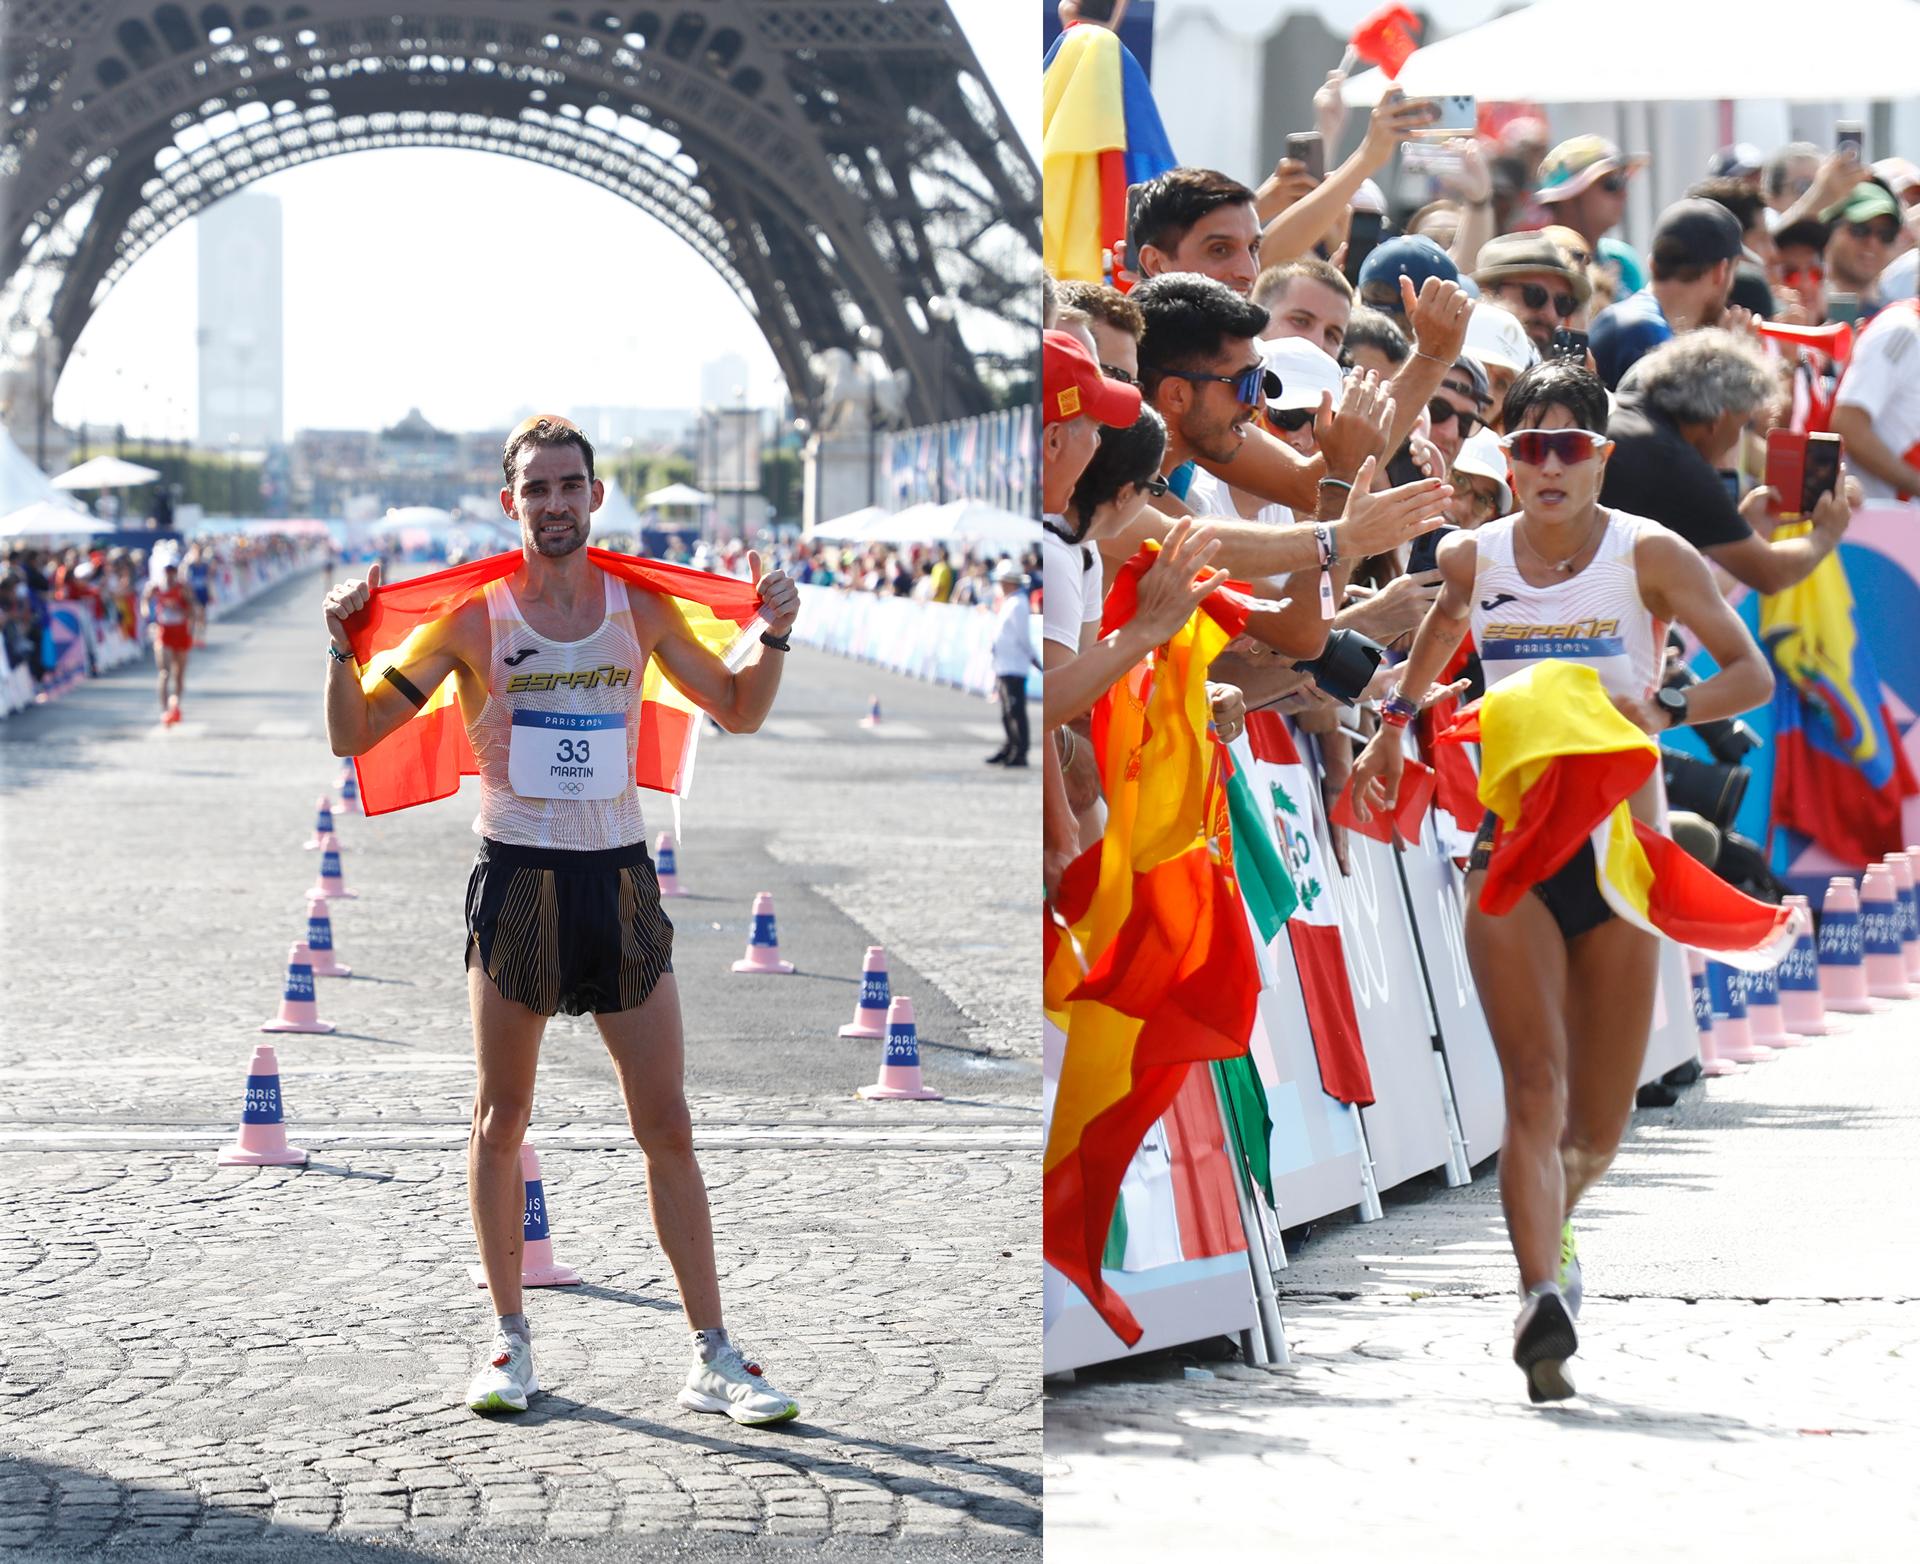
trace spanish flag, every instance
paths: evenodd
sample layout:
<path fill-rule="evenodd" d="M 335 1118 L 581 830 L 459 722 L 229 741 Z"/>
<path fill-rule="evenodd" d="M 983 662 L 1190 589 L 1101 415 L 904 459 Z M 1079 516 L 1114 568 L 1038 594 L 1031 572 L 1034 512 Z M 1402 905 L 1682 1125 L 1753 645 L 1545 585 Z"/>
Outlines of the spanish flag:
<path fill-rule="evenodd" d="M 1094 711 L 1093 732 L 1110 812 L 1104 840 L 1078 859 L 1063 879 L 1047 944 L 1046 1001 L 1067 1037 L 1044 1158 L 1044 1253 L 1130 1346 L 1142 1330 L 1122 1300 L 1105 1285 L 1100 1265 L 1122 1179 L 1146 1130 L 1170 1109 L 1193 1061 L 1238 1057 L 1248 1047 L 1260 983 L 1257 959 L 1233 878 L 1224 748 L 1208 732 L 1207 667 L 1245 622 L 1245 602 L 1217 591 L 1171 640 L 1106 694 Z M 1103 634 L 1134 613 L 1139 578 L 1154 556 L 1144 550 L 1124 567 L 1108 595 Z"/>
<path fill-rule="evenodd" d="M 451 675 L 408 722 L 354 762 L 364 812 L 376 815 L 448 797 L 458 790 L 461 777 L 478 773 Z M 392 666 L 406 671 L 416 639 L 492 582 L 510 576 L 524 565 L 524 554 L 515 551 L 376 589 L 370 602 L 347 626 L 350 643 L 363 673 L 363 688 L 371 694 Z M 700 643 L 721 656 L 758 607 L 758 591 L 752 583 L 590 547 L 587 555 L 595 565 L 622 580 L 672 598 Z M 650 659 L 644 674 L 635 781 L 642 787 L 679 794 L 689 773 L 690 750 L 698 730 L 693 702 L 666 680 L 656 659 Z"/>
<path fill-rule="evenodd" d="M 1757 970 L 1774 967 L 1802 930 L 1798 911 L 1755 900 L 1725 883 L 1655 828 L 1633 818 L 1627 800 L 1659 763 L 1658 745 L 1613 706 L 1594 668 L 1546 659 L 1496 685 L 1441 738 L 1481 744 L 1480 799 L 1500 820 L 1480 896 L 1481 910 L 1498 916 L 1509 911 L 1530 888 L 1565 866 L 1586 840 L 1593 844 L 1598 888 L 1615 913 L 1638 928 L 1695 948 L 1726 964 Z"/>

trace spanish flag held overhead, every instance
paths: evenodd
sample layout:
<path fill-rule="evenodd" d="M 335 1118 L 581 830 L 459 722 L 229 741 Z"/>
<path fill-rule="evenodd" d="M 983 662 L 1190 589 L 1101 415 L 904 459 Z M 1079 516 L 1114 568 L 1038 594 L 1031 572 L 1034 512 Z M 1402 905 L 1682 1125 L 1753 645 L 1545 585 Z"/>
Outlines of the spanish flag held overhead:
<path fill-rule="evenodd" d="M 1129 1346 L 1143 1333 L 1128 1307 L 1103 1281 L 1101 1262 L 1123 1176 L 1147 1129 L 1170 1109 L 1193 1062 L 1239 1056 L 1248 1048 L 1260 984 L 1258 963 L 1233 877 L 1224 747 L 1208 733 L 1207 666 L 1246 622 L 1245 601 L 1218 590 L 1171 640 L 1106 694 L 1094 711 L 1093 732 L 1109 806 L 1107 834 L 1069 869 L 1052 910 L 1058 920 L 1047 942 L 1046 998 L 1053 1020 L 1068 1034 L 1043 1162 L 1044 1253 Z M 1144 550 L 1125 566 L 1108 594 L 1103 634 L 1126 621 L 1136 609 L 1138 578 L 1154 557 Z"/>
<path fill-rule="evenodd" d="M 410 720 L 354 762 L 364 812 L 377 815 L 448 797 L 458 790 L 461 777 L 479 773 L 450 675 Z M 525 556 L 517 550 L 376 589 L 368 605 L 346 626 L 366 691 L 377 688 L 389 667 L 407 668 L 410 649 L 429 628 L 446 618 L 490 583 L 512 575 L 525 564 Z M 721 657 L 759 607 L 755 584 L 589 547 L 591 563 L 626 582 L 673 598 L 700 644 Z M 649 659 L 643 679 L 635 780 L 640 787 L 683 793 L 698 726 L 694 704 L 665 678 L 657 659 Z"/>
<path fill-rule="evenodd" d="M 1502 681 L 1442 736 L 1443 741 L 1481 743 L 1480 799 L 1500 819 L 1479 900 L 1483 912 L 1505 914 L 1530 888 L 1565 866 L 1586 840 L 1593 844 L 1598 888 L 1616 915 L 1644 930 L 1692 947 L 1726 964 L 1759 971 L 1775 966 L 1802 930 L 1799 911 L 1753 899 L 1724 882 L 1654 827 L 1632 818 L 1628 799 L 1660 762 L 1657 744 L 1613 706 L 1595 669 L 1561 660 L 1544 660 Z"/>

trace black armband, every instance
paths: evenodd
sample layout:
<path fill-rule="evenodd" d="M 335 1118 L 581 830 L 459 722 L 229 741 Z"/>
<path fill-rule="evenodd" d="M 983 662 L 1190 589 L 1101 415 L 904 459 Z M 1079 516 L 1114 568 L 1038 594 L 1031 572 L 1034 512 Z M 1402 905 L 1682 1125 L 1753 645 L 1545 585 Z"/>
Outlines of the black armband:
<path fill-rule="evenodd" d="M 396 666 L 390 666 L 385 671 L 383 677 L 397 688 L 404 697 L 417 709 L 424 707 L 427 698 L 412 681 L 405 676 Z"/>

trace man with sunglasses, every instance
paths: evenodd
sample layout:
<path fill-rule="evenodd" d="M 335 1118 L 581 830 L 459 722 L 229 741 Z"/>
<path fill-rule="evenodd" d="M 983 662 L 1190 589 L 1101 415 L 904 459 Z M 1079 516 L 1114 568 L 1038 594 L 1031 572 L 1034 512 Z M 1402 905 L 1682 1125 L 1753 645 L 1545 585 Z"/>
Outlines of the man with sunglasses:
<path fill-rule="evenodd" d="M 1554 332 L 1567 324 L 1592 293 L 1583 268 L 1577 268 L 1556 245 L 1538 232 L 1500 235 L 1481 248 L 1472 278 L 1483 292 L 1499 300 L 1515 314 L 1542 355 L 1550 348 Z"/>
<path fill-rule="evenodd" d="M 1645 280 L 1638 258 L 1629 246 L 1608 236 L 1624 217 L 1628 179 L 1648 162 L 1645 156 L 1624 157 L 1616 145 L 1597 135 L 1580 135 L 1556 145 L 1541 162 L 1536 198 L 1552 212 L 1552 222 L 1566 225 L 1584 237 L 1598 264 L 1615 273 L 1620 297 L 1641 289 Z"/>
<path fill-rule="evenodd" d="M 1354 766 L 1352 797 L 1361 819 L 1396 806 L 1404 757 L 1402 729 L 1471 626 L 1489 688 L 1542 660 L 1564 660 L 1592 667 L 1616 709 L 1648 734 L 1748 711 L 1769 698 L 1773 682 L 1766 660 L 1693 547 L 1655 521 L 1604 508 L 1597 502 L 1609 455 L 1605 390 L 1585 368 L 1565 359 L 1546 362 L 1519 378 L 1507 399 L 1505 444 L 1518 511 L 1447 537 L 1438 550 L 1442 591 L 1416 635 L 1397 688 L 1383 703 L 1383 725 Z M 1480 907 L 1495 817 L 1489 814 L 1468 866 L 1465 927 L 1469 959 L 1503 1073 L 1507 1125 L 1500 1154 L 1500 1190 L 1523 1295 L 1512 1352 L 1535 1402 L 1575 1394 L 1565 1366 L 1576 1349 L 1581 1282 L 1569 1218 L 1581 1197 L 1607 1170 L 1634 1105 L 1658 984 L 1659 939 L 1618 915 L 1599 890 L 1591 842 L 1499 915 Z M 1715 661 L 1718 671 L 1684 693 L 1659 689 L 1667 622 L 1690 629 Z M 1664 826 L 1663 794 L 1657 769 L 1630 800 L 1636 819 Z"/>
<path fill-rule="evenodd" d="M 1491 399 L 1486 372 L 1472 357 L 1463 354 L 1444 374 L 1438 389 L 1428 403 L 1429 439 L 1444 458 L 1450 471 L 1465 440 L 1484 424 Z"/>
<path fill-rule="evenodd" d="M 1901 236 L 1901 208 L 1889 189 L 1871 179 L 1856 186 L 1845 201 L 1820 214 L 1831 227 L 1825 258 L 1829 287 L 1858 296 L 1861 320 L 1869 319 L 1884 303 L 1879 278 L 1893 257 Z"/>
<path fill-rule="evenodd" d="M 1739 219 L 1718 201 L 1689 196 L 1663 210 L 1655 226 L 1651 250 L 1653 280 L 1647 288 L 1606 308 L 1592 322 L 1590 347 L 1601 378 L 1612 390 L 1637 360 L 1678 333 L 1721 323 L 1737 266 L 1744 252 Z"/>

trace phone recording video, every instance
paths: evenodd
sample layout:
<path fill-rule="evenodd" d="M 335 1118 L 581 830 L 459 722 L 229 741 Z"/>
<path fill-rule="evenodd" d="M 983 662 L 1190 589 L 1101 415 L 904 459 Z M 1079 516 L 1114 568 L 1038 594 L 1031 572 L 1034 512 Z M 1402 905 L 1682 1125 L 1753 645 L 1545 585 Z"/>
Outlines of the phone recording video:
<path fill-rule="evenodd" d="M 1301 162 L 1314 180 L 1324 180 L 1326 171 L 1324 142 L 1319 132 L 1290 133 L 1286 139 L 1286 157 Z"/>

